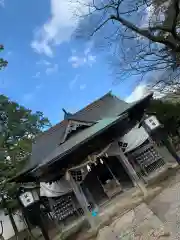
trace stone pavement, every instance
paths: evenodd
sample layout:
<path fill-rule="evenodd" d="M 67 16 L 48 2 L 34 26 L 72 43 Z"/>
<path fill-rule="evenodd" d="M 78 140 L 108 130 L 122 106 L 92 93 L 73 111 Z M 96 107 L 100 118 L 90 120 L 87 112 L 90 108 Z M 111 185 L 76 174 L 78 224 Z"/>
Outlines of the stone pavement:
<path fill-rule="evenodd" d="M 119 218 L 115 221 L 109 226 L 101 229 L 97 237 L 97 240 L 131 240 L 153 240 L 157 239 L 162 240 L 168 239 L 169 240 L 169 234 L 165 229 L 163 224 L 153 213 L 145 203 L 142 203 L 134 209 L 130 211 L 129 211 L 121 217 Z"/>
<path fill-rule="evenodd" d="M 180 239 L 180 171 L 177 171 L 176 175 L 174 177 L 169 183 L 167 187 L 157 196 L 149 203 L 150 210 L 151 209 L 165 225 L 168 230 L 171 234 L 171 239 L 175 240 L 176 239 Z"/>

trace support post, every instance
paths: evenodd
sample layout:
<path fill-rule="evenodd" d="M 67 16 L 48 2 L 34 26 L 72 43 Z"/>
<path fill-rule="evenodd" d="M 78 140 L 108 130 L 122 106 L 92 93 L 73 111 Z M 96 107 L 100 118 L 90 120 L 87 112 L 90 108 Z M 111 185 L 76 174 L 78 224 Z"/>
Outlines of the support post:
<path fill-rule="evenodd" d="M 84 214 L 91 228 L 94 229 L 97 225 L 95 217 L 92 216 L 91 213 L 88 208 L 88 203 L 86 198 L 84 194 L 82 189 L 81 188 L 75 181 L 71 175 L 70 172 L 67 172 L 68 176 L 67 178 L 73 190 L 78 201 L 84 212 Z"/>
<path fill-rule="evenodd" d="M 144 196 L 147 196 L 147 190 L 144 184 L 138 176 L 136 172 L 132 166 L 129 162 L 127 158 L 119 146 L 119 156 L 117 156 L 120 162 L 125 168 L 134 185 L 139 187 L 140 191 L 142 192 Z"/>

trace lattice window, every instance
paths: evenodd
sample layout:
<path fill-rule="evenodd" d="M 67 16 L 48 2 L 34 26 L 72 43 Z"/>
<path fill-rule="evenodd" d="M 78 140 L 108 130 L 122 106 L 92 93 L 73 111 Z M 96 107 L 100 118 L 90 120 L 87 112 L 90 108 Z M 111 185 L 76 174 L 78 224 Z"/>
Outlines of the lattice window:
<path fill-rule="evenodd" d="M 55 200 L 54 203 L 52 207 L 53 217 L 57 219 L 58 220 L 62 220 L 73 214 L 76 210 L 76 209 L 73 203 L 72 197 L 70 195 L 66 195 L 64 196 L 63 196 Z"/>
<path fill-rule="evenodd" d="M 154 171 L 164 165 L 165 163 L 160 155 L 156 150 L 152 144 L 147 144 L 147 145 L 140 148 L 132 153 L 131 155 L 134 159 L 137 164 L 139 165 L 146 175 L 147 175 L 153 171 Z"/>

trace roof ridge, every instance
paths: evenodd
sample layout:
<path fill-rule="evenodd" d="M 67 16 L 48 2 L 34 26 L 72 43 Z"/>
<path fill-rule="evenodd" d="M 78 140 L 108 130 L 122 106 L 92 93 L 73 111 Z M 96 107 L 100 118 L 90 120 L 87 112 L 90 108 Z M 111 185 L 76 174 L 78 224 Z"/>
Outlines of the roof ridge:
<path fill-rule="evenodd" d="M 59 122 L 45 131 L 39 134 L 35 139 L 37 139 L 46 134 L 51 134 L 54 130 L 55 132 L 56 127 L 57 127 L 65 123 L 66 122 L 67 124 L 69 120 L 72 119 L 73 121 L 73 116 L 83 111 L 87 108 L 88 108 L 92 105 L 93 105 L 100 100 L 101 100 L 105 97 L 109 95 L 112 96 L 113 96 L 112 93 L 112 91 L 107 92 L 106 94 L 92 102 L 83 108 L 73 114 L 72 115 L 70 119 L 69 119 L 65 119 Z M 77 119 L 76 120 L 77 122 Z"/>
<path fill-rule="evenodd" d="M 110 95 L 118 100 L 119 100 L 127 104 L 129 104 L 127 102 L 116 95 L 117 94 L 112 93 L 112 92 L 111 90 Z"/>
<path fill-rule="evenodd" d="M 112 92 L 113 91 L 110 91 L 106 93 L 106 94 L 92 102 L 87 105 L 86 106 L 75 113 L 72 115 L 76 115 L 76 114 L 81 112 L 85 110 L 86 109 L 87 109 L 91 106 L 95 104 L 99 101 L 100 101 L 104 98 L 109 95 L 113 97 Z"/>

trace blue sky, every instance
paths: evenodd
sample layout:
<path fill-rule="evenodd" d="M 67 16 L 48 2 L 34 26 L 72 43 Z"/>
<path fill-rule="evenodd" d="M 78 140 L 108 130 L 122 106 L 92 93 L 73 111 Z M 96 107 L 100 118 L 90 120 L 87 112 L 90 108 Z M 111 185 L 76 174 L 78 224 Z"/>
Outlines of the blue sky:
<path fill-rule="evenodd" d="M 71 36 L 76 26 L 76 22 L 72 18 L 72 14 L 67 6 L 67 0 L 7 0 L 0 0 L 0 28 L 1 30 L 0 43 L 4 44 L 5 51 L 0 55 L 9 61 L 8 67 L 4 70 L 0 72 L 0 93 L 6 95 L 12 99 L 34 111 L 38 110 L 43 112 L 50 120 L 54 124 L 63 118 L 62 108 L 68 109 L 66 111 L 74 112 L 111 90 L 123 99 L 130 95 L 129 101 L 142 94 L 143 88 L 138 86 L 133 93 L 135 86 L 131 78 L 126 83 L 119 83 L 117 86 L 113 85 L 114 77 L 110 71 L 107 63 L 107 59 L 101 54 L 93 49 L 90 43 L 78 42 L 72 39 Z"/>

